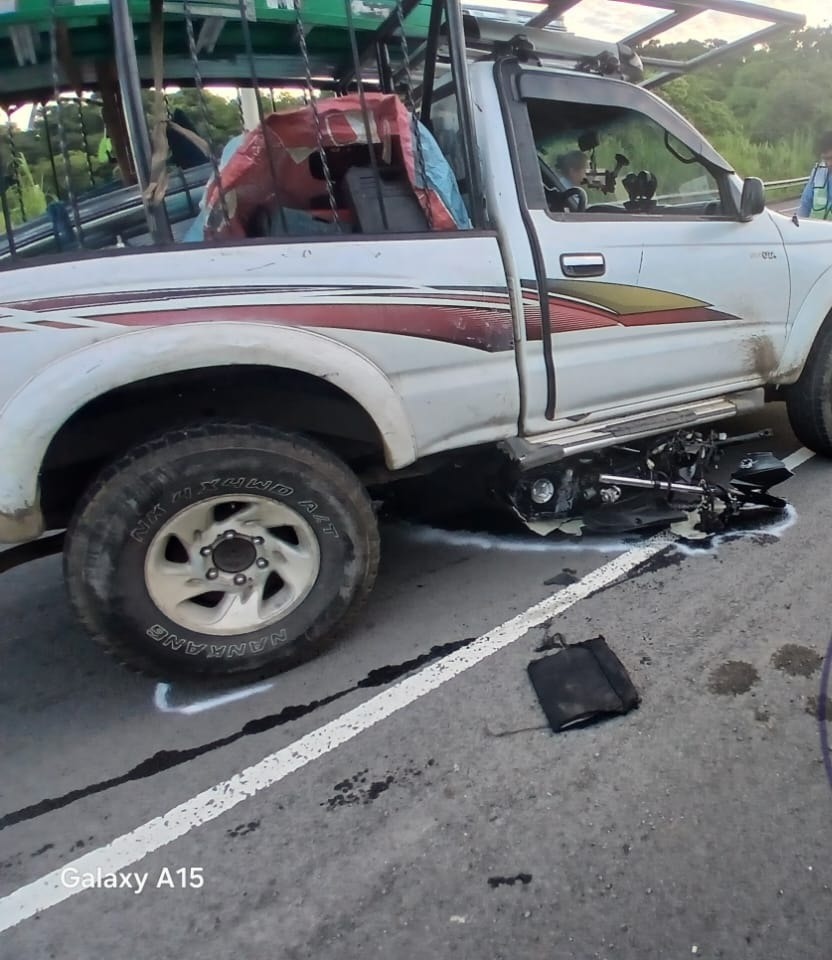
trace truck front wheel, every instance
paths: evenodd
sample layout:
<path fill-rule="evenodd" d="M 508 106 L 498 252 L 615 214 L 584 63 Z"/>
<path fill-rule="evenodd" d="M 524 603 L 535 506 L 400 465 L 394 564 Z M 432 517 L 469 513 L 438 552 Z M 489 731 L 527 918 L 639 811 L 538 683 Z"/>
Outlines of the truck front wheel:
<path fill-rule="evenodd" d="M 786 398 L 789 421 L 798 440 L 814 452 L 832 458 L 832 322 L 827 322 L 819 334 L 799 380 L 787 390 Z"/>
<path fill-rule="evenodd" d="M 378 565 L 379 537 L 372 505 L 358 480 L 344 463 L 314 442 L 263 426 L 213 423 L 170 432 L 131 451 L 102 474 L 81 502 L 67 534 L 65 575 L 71 602 L 84 626 L 127 666 L 155 676 L 265 674 L 282 671 L 319 653 L 356 612 L 372 589 Z"/>

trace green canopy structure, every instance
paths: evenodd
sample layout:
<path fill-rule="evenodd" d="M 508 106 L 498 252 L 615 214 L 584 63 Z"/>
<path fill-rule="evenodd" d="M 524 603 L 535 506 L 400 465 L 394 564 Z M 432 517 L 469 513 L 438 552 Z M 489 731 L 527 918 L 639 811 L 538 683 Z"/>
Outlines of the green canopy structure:
<path fill-rule="evenodd" d="M 300 19 L 307 48 L 309 69 L 318 86 L 331 86 L 352 73 L 354 64 L 349 26 L 351 21 L 360 54 L 370 55 L 383 25 L 389 24 L 388 36 L 398 32 L 397 4 L 391 0 L 352 0 L 349 10 L 343 0 L 302 0 L 298 13 L 290 0 L 246 0 L 245 6 L 257 75 L 271 84 L 305 82 L 307 69 L 297 37 Z M 99 75 L 96 66 L 113 59 L 113 18 L 110 3 L 75 0 L 53 4 L 48 0 L 0 0 L 0 102 L 19 102 L 26 96 L 36 97 L 54 88 L 50 42 L 52 13 L 56 18 L 61 84 L 68 88 L 97 86 Z M 245 47 L 240 3 L 235 0 L 192 0 L 188 5 L 194 26 L 200 73 L 205 82 L 239 84 L 249 81 L 251 70 Z M 194 83 L 194 66 L 190 54 L 184 2 L 164 2 L 164 82 L 179 85 Z M 128 2 L 138 66 L 143 83 L 152 84 L 151 3 Z M 411 0 L 400 5 L 405 24 L 405 41 L 414 52 L 428 35 L 431 1 L 415 3 Z"/>

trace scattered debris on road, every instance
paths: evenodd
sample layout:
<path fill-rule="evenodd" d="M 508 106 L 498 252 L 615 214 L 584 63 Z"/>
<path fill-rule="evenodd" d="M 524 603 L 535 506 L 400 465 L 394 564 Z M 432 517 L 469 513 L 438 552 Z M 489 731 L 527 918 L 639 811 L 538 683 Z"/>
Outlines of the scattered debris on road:
<path fill-rule="evenodd" d="M 527 873 L 518 873 L 517 875 L 508 877 L 502 877 L 498 876 L 488 878 L 488 883 L 490 887 L 495 888 L 505 885 L 513 886 L 518 882 L 525 886 L 529 884 L 533 878 L 531 874 Z"/>

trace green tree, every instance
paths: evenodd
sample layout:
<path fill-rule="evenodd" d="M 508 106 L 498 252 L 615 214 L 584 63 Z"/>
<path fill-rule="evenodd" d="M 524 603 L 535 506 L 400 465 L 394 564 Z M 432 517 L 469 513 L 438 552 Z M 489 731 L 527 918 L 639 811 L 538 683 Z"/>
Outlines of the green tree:
<path fill-rule="evenodd" d="M 769 180 L 801 176 L 807 172 L 815 153 L 815 141 L 819 133 L 832 127 L 832 102 L 827 95 L 829 64 L 832 59 L 832 28 L 809 28 L 779 37 L 767 44 L 730 56 L 723 62 L 679 78 L 659 88 L 659 94 L 691 121 L 744 176 L 759 175 Z M 642 51 L 645 56 L 688 59 L 702 55 L 723 44 L 719 39 L 671 44 L 647 43 Z"/>

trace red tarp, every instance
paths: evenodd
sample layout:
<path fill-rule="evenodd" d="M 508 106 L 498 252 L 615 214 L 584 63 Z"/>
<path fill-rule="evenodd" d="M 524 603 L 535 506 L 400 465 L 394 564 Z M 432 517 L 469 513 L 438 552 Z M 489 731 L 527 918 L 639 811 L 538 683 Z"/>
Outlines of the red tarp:
<path fill-rule="evenodd" d="M 311 200 L 326 193 L 326 182 L 312 176 L 308 159 L 320 151 L 313 108 L 307 107 L 271 114 L 264 119 L 264 125 L 248 133 L 221 173 L 220 179 L 230 220 L 228 226 L 223 222 L 218 186 L 213 182 L 207 191 L 208 223 L 215 226 L 205 232 L 215 237 L 245 237 L 245 227 L 256 208 L 275 204 L 301 210 L 311 210 Z M 382 163 L 391 161 L 402 166 L 422 207 L 436 230 L 457 229 L 454 220 L 437 192 L 416 187 L 416 154 L 411 116 L 404 104 L 394 95 L 369 93 L 365 97 L 371 122 L 373 143 L 380 144 Z M 322 146 L 327 149 L 367 143 L 360 97 L 355 94 L 337 98 L 327 98 L 316 101 Z M 264 126 L 270 148 L 265 147 Z"/>

